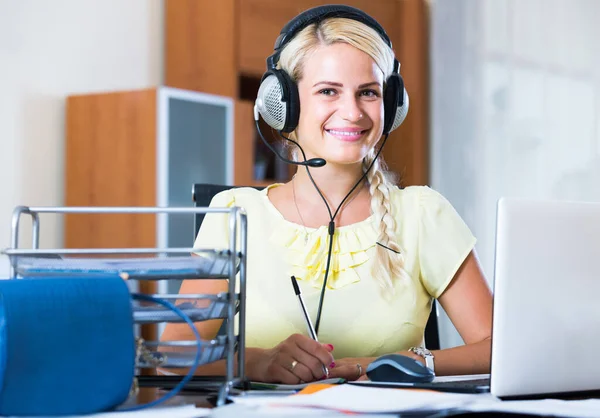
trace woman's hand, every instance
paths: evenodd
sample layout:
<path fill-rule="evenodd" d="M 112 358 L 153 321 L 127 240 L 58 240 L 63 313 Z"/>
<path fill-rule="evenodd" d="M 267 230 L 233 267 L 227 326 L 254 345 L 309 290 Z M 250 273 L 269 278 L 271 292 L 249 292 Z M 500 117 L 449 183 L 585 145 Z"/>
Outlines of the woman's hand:
<path fill-rule="evenodd" d="M 349 381 L 360 380 L 369 380 L 366 376 L 366 370 L 369 364 L 374 361 L 377 357 L 364 357 L 360 358 L 345 358 L 336 360 L 336 367 L 330 371 L 330 377 L 334 378 L 343 378 Z M 423 358 L 411 352 L 405 351 L 398 353 L 421 362 L 423 365 L 425 363 Z"/>
<path fill-rule="evenodd" d="M 369 364 L 377 358 L 373 357 L 365 357 L 363 358 L 345 358 L 336 360 L 335 364 L 335 368 L 331 369 L 329 378 L 343 378 L 349 381 L 360 380 L 366 380 L 366 369 Z"/>
<path fill-rule="evenodd" d="M 255 351 L 252 355 L 248 356 L 248 376 L 251 380 L 289 384 L 297 384 L 303 382 L 310 382 L 328 377 L 326 373 L 335 365 L 332 353 L 333 345 L 319 343 L 304 335 L 294 334 L 289 337 L 272 349 Z"/>

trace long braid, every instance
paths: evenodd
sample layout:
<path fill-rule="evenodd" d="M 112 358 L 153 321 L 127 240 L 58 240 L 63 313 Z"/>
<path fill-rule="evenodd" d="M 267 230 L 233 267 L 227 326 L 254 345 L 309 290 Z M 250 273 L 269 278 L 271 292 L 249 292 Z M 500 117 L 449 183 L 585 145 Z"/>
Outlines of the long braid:
<path fill-rule="evenodd" d="M 380 283 L 383 289 L 393 292 L 394 288 L 392 279 L 395 277 L 407 277 L 407 273 L 404 269 L 405 261 L 402 250 L 396 241 L 395 232 L 396 222 L 392 214 L 390 202 L 390 190 L 394 183 L 392 177 L 385 169 L 385 165 L 380 163 L 381 155 L 366 176 L 370 185 L 371 203 L 371 210 L 376 220 L 380 220 L 378 233 L 377 242 L 388 248 L 378 245 L 376 247 L 376 256 L 372 268 L 372 274 Z M 363 161 L 363 168 L 365 169 L 372 163 L 375 153 L 373 149 Z"/>

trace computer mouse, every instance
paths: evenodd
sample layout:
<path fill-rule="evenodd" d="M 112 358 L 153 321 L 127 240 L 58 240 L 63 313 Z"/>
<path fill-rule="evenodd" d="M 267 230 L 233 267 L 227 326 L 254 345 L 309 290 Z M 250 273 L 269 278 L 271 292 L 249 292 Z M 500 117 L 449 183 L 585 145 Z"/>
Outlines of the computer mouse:
<path fill-rule="evenodd" d="M 366 372 L 367 376 L 371 381 L 378 382 L 424 383 L 432 382 L 435 376 L 434 372 L 418 361 L 406 356 L 398 354 L 388 354 L 379 357 L 368 365 Z"/>

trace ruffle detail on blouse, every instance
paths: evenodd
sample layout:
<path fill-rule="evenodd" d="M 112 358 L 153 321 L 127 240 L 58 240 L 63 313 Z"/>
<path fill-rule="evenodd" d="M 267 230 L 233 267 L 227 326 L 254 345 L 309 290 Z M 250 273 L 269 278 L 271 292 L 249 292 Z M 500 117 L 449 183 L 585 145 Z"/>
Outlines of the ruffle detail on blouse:
<path fill-rule="evenodd" d="M 328 247 L 328 228 L 324 226 L 306 231 L 301 225 L 283 224 L 280 228 L 276 228 L 270 238 L 272 242 L 286 249 L 285 254 L 286 260 L 291 267 L 289 274 L 294 275 L 297 279 L 306 281 L 316 288 L 322 288 L 326 268 Z M 370 222 L 366 220 L 355 224 L 342 227 L 335 230 L 334 235 L 330 271 L 327 283 L 327 289 L 337 289 L 362 280 L 354 269 L 366 262 L 370 258 L 366 251 L 375 246 L 377 235 Z"/>

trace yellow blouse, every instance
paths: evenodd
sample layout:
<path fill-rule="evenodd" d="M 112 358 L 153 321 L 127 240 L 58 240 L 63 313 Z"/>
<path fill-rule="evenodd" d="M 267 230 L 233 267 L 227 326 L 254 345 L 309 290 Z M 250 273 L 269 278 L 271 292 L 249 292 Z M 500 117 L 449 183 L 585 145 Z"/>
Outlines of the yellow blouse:
<path fill-rule="evenodd" d="M 394 188 L 390 195 L 391 205 L 396 222 L 396 236 L 405 258 L 405 270 L 411 278 L 394 280 L 395 292 L 392 298 L 383 295 L 379 282 L 371 277 L 370 270 L 374 257 L 377 235 L 376 221 L 373 216 L 359 222 L 335 229 L 331 267 L 324 301 L 318 340 L 334 345 L 333 355 L 338 358 L 378 356 L 423 344 L 425 326 L 431 309 L 432 299 L 440 296 L 474 246 L 476 240 L 469 229 L 448 201 L 436 191 L 424 186 L 413 186 L 404 189 Z M 240 206 L 246 209 L 248 216 L 246 347 L 272 348 L 293 333 L 307 334 L 306 326 L 290 280 L 292 274 L 298 279 L 309 314 L 315 322 L 327 252 L 327 226 L 309 228 L 287 221 L 269 200 L 267 194 L 276 184 L 260 191 L 252 188 L 233 189 L 217 194 L 211 202 L 212 207 Z M 204 219 L 195 243 L 196 248 L 228 248 L 227 216 L 223 214 L 208 214 Z"/>

